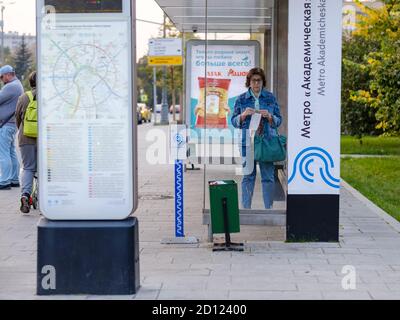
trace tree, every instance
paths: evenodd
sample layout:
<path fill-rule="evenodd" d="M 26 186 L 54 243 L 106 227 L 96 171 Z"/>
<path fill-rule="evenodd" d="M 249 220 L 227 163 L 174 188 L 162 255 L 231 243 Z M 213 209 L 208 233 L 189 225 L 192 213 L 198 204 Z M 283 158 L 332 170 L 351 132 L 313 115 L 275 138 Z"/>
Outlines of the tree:
<path fill-rule="evenodd" d="M 5 47 L 4 50 L 4 64 L 12 64 L 13 60 L 10 48 L 9 47 Z"/>
<path fill-rule="evenodd" d="M 17 50 L 15 55 L 14 58 L 14 65 L 17 76 L 19 78 L 23 80 L 25 79 L 31 68 L 32 58 L 32 54 L 28 48 L 25 41 L 25 38 L 26 37 L 22 36 L 21 44 Z"/>
<path fill-rule="evenodd" d="M 383 132 L 376 128 L 377 122 L 375 114 L 375 110 L 371 108 L 368 104 L 360 100 L 356 101 L 351 98 L 355 91 L 362 90 L 368 90 L 371 81 L 370 68 L 365 63 L 366 56 L 369 52 L 378 50 L 379 44 L 372 39 L 367 40 L 359 36 L 345 34 L 344 36 L 342 49 L 343 53 L 342 74 L 342 114 L 341 121 L 343 134 L 357 135 L 360 139 L 362 135 L 377 135 Z"/>
<path fill-rule="evenodd" d="M 154 107 L 153 104 L 154 99 L 153 94 L 153 67 L 148 66 L 148 59 L 147 54 L 139 59 L 137 66 L 137 81 L 138 97 L 140 96 L 140 92 L 142 89 L 148 97 L 148 104 Z M 161 89 L 157 86 L 157 96 L 161 98 Z M 161 68 L 157 72 L 157 78 L 160 79 L 161 77 Z"/>
<path fill-rule="evenodd" d="M 167 74 L 166 81 L 167 87 L 168 101 L 171 101 L 172 103 L 179 104 L 183 103 L 182 99 L 184 82 L 183 66 L 169 66 L 167 69 Z M 173 23 L 167 17 L 165 26 L 167 38 L 178 38 L 185 39 L 185 42 L 192 39 L 198 39 L 195 33 L 186 33 L 184 34 L 177 30 Z M 161 26 L 159 32 L 160 36 L 163 35 L 163 30 L 164 26 Z M 159 81 L 158 82 L 160 86 L 162 86 L 161 77 L 158 77 Z"/>
<path fill-rule="evenodd" d="M 350 90 L 350 100 L 360 105 L 365 105 L 372 109 L 375 115 L 376 123 L 376 129 L 386 135 L 400 135 L 400 21 L 400 0 L 385 0 L 382 7 L 378 8 L 370 8 L 358 2 L 358 4 L 364 14 L 360 16 L 360 20 L 354 33 L 354 37 L 359 37 L 366 42 L 374 42 L 375 46 L 371 49 L 365 52 L 361 66 L 369 78 L 368 84 L 366 88 L 359 85 L 358 89 Z"/>
<path fill-rule="evenodd" d="M 137 65 L 138 95 L 142 89 L 149 99 L 149 105 L 153 105 L 153 67 L 148 66 L 148 56 L 146 55 L 139 59 Z M 175 98 L 177 104 L 181 101 L 183 86 L 183 66 L 167 67 L 167 75 L 166 79 L 167 91 L 167 100 L 172 103 L 173 97 L 173 92 L 178 93 L 178 94 Z M 171 21 L 168 18 L 165 26 L 167 38 L 182 38 L 183 35 L 176 29 Z M 157 92 L 158 102 L 161 103 L 162 87 L 163 86 L 162 79 L 162 67 L 156 67 L 157 87 Z M 196 36 L 192 34 L 185 34 L 185 40 L 196 39 Z M 159 36 L 163 37 L 163 30 L 164 26 L 160 26 Z M 173 74 L 173 80 L 171 79 Z"/>

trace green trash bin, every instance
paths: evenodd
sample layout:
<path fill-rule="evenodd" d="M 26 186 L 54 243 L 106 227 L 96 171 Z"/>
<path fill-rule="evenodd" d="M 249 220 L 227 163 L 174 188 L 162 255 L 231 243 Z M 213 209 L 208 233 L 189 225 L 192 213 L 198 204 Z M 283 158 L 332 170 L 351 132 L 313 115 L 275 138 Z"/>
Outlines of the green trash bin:
<path fill-rule="evenodd" d="M 210 208 L 212 231 L 213 234 L 222 233 L 235 233 L 240 232 L 239 206 L 238 203 L 238 192 L 237 183 L 232 180 L 221 180 L 217 181 L 209 181 L 210 204 Z M 224 210 L 224 206 L 226 206 L 228 221 L 229 230 L 225 230 Z"/>

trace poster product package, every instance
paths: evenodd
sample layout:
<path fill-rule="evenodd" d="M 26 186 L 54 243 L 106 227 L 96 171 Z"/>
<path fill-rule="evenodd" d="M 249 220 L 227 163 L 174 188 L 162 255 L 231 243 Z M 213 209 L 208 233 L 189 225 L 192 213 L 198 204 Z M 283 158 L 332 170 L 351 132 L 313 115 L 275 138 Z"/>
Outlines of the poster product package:
<path fill-rule="evenodd" d="M 228 127 L 228 122 L 227 117 L 230 111 L 228 104 L 228 95 L 231 79 L 219 79 L 207 78 L 207 82 L 204 77 L 198 77 L 199 83 L 200 93 L 198 105 L 195 110 L 196 120 L 195 128 L 218 128 L 223 129 Z"/>

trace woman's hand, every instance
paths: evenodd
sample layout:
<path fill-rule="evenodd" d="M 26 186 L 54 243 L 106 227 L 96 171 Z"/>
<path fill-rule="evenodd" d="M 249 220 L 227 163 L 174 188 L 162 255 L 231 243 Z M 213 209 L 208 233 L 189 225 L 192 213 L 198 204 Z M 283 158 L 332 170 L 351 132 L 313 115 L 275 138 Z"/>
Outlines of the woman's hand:
<path fill-rule="evenodd" d="M 260 114 L 261 114 L 263 118 L 267 118 L 267 119 L 271 124 L 272 122 L 272 115 L 266 110 L 260 110 Z"/>
<path fill-rule="evenodd" d="M 255 112 L 255 110 L 251 108 L 246 108 L 246 109 L 241 115 L 241 122 L 242 122 L 249 116 L 253 115 Z"/>

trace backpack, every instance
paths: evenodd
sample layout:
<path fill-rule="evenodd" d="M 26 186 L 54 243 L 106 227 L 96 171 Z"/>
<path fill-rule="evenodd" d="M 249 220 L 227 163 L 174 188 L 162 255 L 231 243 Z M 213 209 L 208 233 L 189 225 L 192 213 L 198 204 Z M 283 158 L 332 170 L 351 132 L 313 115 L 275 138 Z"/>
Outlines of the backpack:
<path fill-rule="evenodd" d="M 29 99 L 29 104 L 26 109 L 24 120 L 24 123 L 23 134 L 28 137 L 37 138 L 38 127 L 37 124 L 37 101 L 35 100 L 31 91 L 26 92 L 26 93 Z"/>

